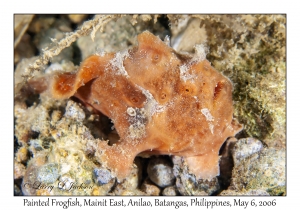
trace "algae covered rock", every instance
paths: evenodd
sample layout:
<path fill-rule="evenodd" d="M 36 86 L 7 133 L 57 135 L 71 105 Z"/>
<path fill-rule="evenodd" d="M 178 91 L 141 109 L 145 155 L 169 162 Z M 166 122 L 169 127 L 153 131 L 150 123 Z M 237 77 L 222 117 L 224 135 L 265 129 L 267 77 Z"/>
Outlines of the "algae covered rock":
<path fill-rule="evenodd" d="M 34 155 L 30 160 L 23 179 L 22 186 L 22 191 L 24 195 L 89 195 L 96 194 L 107 195 L 114 183 L 113 181 L 110 185 L 98 186 L 98 182 L 94 182 L 93 172 L 99 167 L 90 156 L 89 158 L 88 145 L 92 145 L 99 141 L 92 138 L 87 138 L 91 135 L 88 128 L 83 125 L 86 121 L 84 112 L 76 102 L 68 102 L 65 111 L 65 115 L 61 115 L 58 110 L 52 112 L 51 119 L 47 109 L 45 107 L 45 112 L 50 119 L 48 123 L 51 125 L 51 129 L 44 133 L 43 136 L 39 135 L 37 139 L 33 139 L 29 141 L 29 151 Z"/>
<path fill-rule="evenodd" d="M 241 191 L 243 192 L 236 190 L 225 190 L 220 193 L 221 196 L 270 196 L 270 195 L 267 191 L 263 190 L 255 190 Z"/>
<path fill-rule="evenodd" d="M 275 195 L 284 195 L 286 190 L 285 157 L 285 149 L 264 148 L 258 149 L 257 145 L 260 145 L 259 140 L 250 139 L 243 139 L 238 141 L 235 147 L 234 160 L 235 165 L 233 169 L 231 187 L 232 187 L 240 192 L 252 190 L 256 191 L 258 190 L 262 190 L 266 191 L 270 194 Z"/>
<path fill-rule="evenodd" d="M 60 166 L 58 164 L 54 163 L 48 163 L 50 164 L 46 164 L 39 168 L 37 175 L 37 180 L 43 183 L 50 184 L 54 183 L 58 178 L 60 176 L 59 173 Z"/>

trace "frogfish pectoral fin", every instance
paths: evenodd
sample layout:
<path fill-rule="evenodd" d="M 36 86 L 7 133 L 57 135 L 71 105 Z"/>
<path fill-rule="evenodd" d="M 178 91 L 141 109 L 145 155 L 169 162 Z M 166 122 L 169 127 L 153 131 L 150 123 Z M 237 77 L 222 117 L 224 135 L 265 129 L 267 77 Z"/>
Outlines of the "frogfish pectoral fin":
<path fill-rule="evenodd" d="M 119 181 L 122 180 L 128 176 L 133 166 L 134 159 L 137 153 L 138 153 L 132 146 L 131 148 L 126 145 L 122 144 L 115 144 L 111 146 L 108 145 L 107 142 L 103 141 L 99 141 L 96 154 L 95 155 L 101 163 L 103 167 L 104 167 L 110 170 L 114 176 L 118 178 Z"/>
<path fill-rule="evenodd" d="M 205 154 L 200 156 L 196 156 L 186 157 L 184 158 L 188 166 L 190 173 L 194 174 L 195 175 L 197 179 L 206 179 L 210 180 L 215 177 L 219 175 L 219 162 L 220 156 L 219 158 L 218 153 L 211 153 L 209 154 Z"/>

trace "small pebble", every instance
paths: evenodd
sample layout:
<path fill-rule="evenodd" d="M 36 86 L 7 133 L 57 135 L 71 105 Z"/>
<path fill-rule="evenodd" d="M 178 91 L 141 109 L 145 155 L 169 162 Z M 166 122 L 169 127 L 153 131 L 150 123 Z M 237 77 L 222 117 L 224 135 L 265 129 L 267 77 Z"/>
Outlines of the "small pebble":
<path fill-rule="evenodd" d="M 143 196 L 147 195 L 143 192 L 137 189 L 128 189 L 130 190 L 125 190 L 123 191 L 119 194 L 116 195 L 127 196 Z"/>
<path fill-rule="evenodd" d="M 62 117 L 62 113 L 58 110 L 54 110 L 51 115 L 51 121 L 54 123 L 58 122 L 61 118 Z"/>
<path fill-rule="evenodd" d="M 74 177 L 69 174 L 71 173 L 65 173 L 67 174 L 63 174 L 59 179 L 58 187 L 60 190 L 64 190 L 67 191 L 71 188 L 73 182 L 74 183 L 76 182 Z"/>
<path fill-rule="evenodd" d="M 32 162 L 34 161 L 30 161 L 27 166 L 27 168 L 24 176 L 22 182 L 21 186 L 22 190 L 22 194 L 26 196 L 32 195 L 36 195 L 36 190 L 38 190 L 34 188 L 29 184 L 26 183 L 33 183 L 37 181 L 37 173 L 38 169 L 36 165 Z"/>
<path fill-rule="evenodd" d="M 251 155 L 260 151 L 263 149 L 263 145 L 260 140 L 253 138 L 250 137 L 248 138 L 239 139 L 236 144 L 233 151 L 233 156 L 235 165 L 239 164 L 241 160 L 242 160 L 250 156 Z"/>
<path fill-rule="evenodd" d="M 147 170 L 150 180 L 160 187 L 166 187 L 174 184 L 175 180 L 175 176 L 174 176 L 171 162 L 164 158 L 161 157 L 157 158 L 152 158 L 149 162 L 147 169 Z"/>
<path fill-rule="evenodd" d="M 176 188 L 174 186 L 170 186 L 168 187 L 167 187 L 163 190 L 162 195 L 167 196 L 174 196 L 178 195 Z"/>
<path fill-rule="evenodd" d="M 68 151 L 64 149 L 62 149 L 62 148 L 58 150 L 60 155 L 63 157 L 67 157 L 68 155 Z"/>
<path fill-rule="evenodd" d="M 142 191 L 146 193 L 146 195 L 157 196 L 159 196 L 160 192 L 160 189 L 156 186 L 148 179 L 146 179 L 142 185 L 141 188 Z"/>
<path fill-rule="evenodd" d="M 28 159 L 28 152 L 27 148 L 23 146 L 24 147 L 19 148 L 19 149 L 16 154 L 16 158 L 17 162 L 18 162 L 22 163 L 21 162 L 25 163 Z"/>
<path fill-rule="evenodd" d="M 85 18 L 86 20 L 87 14 L 71 14 L 69 15 L 68 16 L 68 17 L 71 21 L 73 23 L 78 24 L 84 21 Z"/>
<path fill-rule="evenodd" d="M 94 187 L 91 194 L 93 196 L 100 196 L 101 195 L 98 187 Z"/>
<path fill-rule="evenodd" d="M 225 190 L 220 193 L 220 196 L 270 196 L 270 195 L 267 191 L 260 189 L 256 190 L 240 191 L 236 190 L 232 190 L 228 189 L 229 190 Z"/>
<path fill-rule="evenodd" d="M 25 166 L 23 164 L 16 162 L 14 164 L 14 179 L 19 179 L 24 177 L 26 170 Z"/>
<path fill-rule="evenodd" d="M 37 151 L 39 151 L 43 150 L 42 142 L 43 143 L 40 139 L 33 139 L 31 140 L 30 141 L 30 145 L 29 150 L 34 153 Z"/>
<path fill-rule="evenodd" d="M 60 175 L 59 174 L 59 165 L 55 163 L 51 163 L 41 166 L 39 170 L 38 171 L 37 177 L 40 182 L 49 184 L 53 183 L 57 180 Z"/>
<path fill-rule="evenodd" d="M 49 196 L 50 194 L 48 190 L 46 189 L 40 189 L 36 191 L 36 195 L 39 196 Z"/>
<path fill-rule="evenodd" d="M 36 33 L 37 34 L 50 28 L 53 23 L 55 22 L 55 18 L 53 17 L 41 17 L 34 19 L 31 23 L 28 30 L 32 33 Z"/>
<path fill-rule="evenodd" d="M 83 110 L 78 104 L 73 101 L 69 100 L 67 104 L 65 115 L 65 117 L 79 121 L 83 121 L 85 118 L 85 114 Z"/>
<path fill-rule="evenodd" d="M 95 183 L 98 183 L 96 184 L 101 185 L 109 183 L 109 182 L 112 178 L 110 171 L 106 170 L 108 169 L 99 168 L 95 168 L 93 172 L 93 176 Z"/>

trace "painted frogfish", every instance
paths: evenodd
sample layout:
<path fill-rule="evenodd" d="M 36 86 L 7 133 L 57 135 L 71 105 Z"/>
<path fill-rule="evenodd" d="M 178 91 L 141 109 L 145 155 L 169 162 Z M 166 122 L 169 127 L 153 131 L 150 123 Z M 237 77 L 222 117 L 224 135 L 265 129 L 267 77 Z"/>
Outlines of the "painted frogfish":
<path fill-rule="evenodd" d="M 76 73 L 56 73 L 49 78 L 48 90 L 53 98 L 64 99 L 74 96 L 86 104 L 91 106 L 111 119 L 120 137 L 119 141 L 111 146 L 105 141 L 99 141 L 97 148 L 96 157 L 102 164 L 113 172 L 118 179 L 123 179 L 129 174 L 135 157 L 141 153 L 160 155 L 171 155 L 182 156 L 190 170 L 197 178 L 210 179 L 219 175 L 219 150 L 228 137 L 233 136 L 243 128 L 233 117 L 232 85 L 230 80 L 214 69 L 206 59 L 203 47 L 196 46 L 194 55 L 181 54 L 177 52 L 158 37 L 146 31 L 137 36 L 138 45 L 126 50 L 114 53 L 101 53 L 93 55 L 84 60 Z"/>

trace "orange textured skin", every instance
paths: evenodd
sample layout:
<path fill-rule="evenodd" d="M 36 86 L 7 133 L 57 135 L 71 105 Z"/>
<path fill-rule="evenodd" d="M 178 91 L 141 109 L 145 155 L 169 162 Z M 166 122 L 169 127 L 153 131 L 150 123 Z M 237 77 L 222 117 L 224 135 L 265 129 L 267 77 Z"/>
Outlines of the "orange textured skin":
<path fill-rule="evenodd" d="M 212 68 L 209 62 L 200 56 L 191 57 L 180 55 L 151 33 L 146 31 L 138 36 L 138 46 L 130 50 L 116 53 L 109 53 L 91 56 L 82 62 L 79 71 L 75 74 L 66 73 L 53 76 L 51 86 L 52 96 L 59 99 L 67 98 L 73 95 L 111 118 L 120 137 L 120 141 L 111 147 L 104 141 L 100 141 L 96 155 L 100 162 L 112 170 L 119 179 L 125 178 L 130 171 L 135 156 L 142 152 L 153 154 L 165 154 L 183 156 L 188 164 L 190 172 L 195 174 L 197 178 L 210 179 L 219 175 L 219 149 L 227 138 L 234 135 L 241 130 L 241 126 L 233 118 L 232 85 L 228 79 Z"/>

